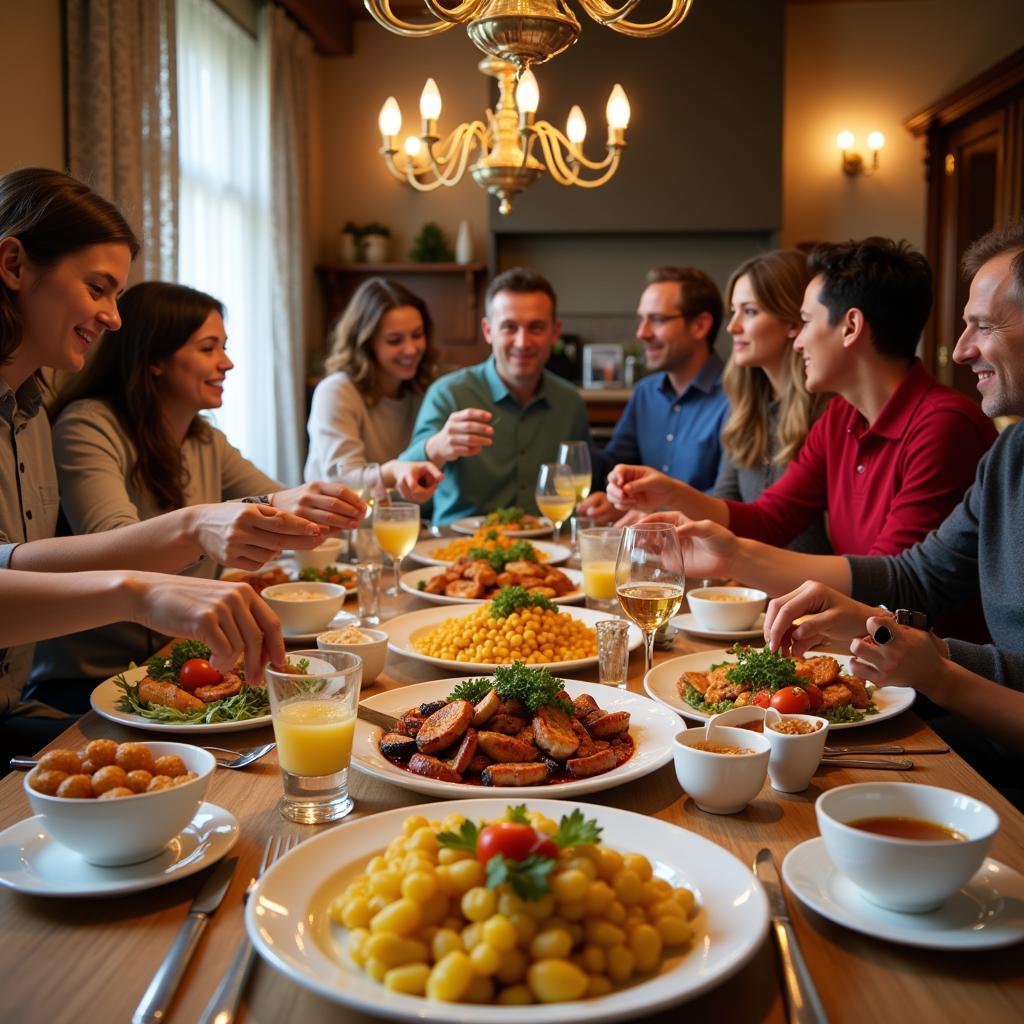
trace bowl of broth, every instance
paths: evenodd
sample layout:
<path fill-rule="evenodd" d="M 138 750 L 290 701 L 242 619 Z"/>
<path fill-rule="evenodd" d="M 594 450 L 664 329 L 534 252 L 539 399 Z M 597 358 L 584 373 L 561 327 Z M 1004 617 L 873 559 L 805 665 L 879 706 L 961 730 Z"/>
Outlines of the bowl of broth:
<path fill-rule="evenodd" d="M 956 893 L 980 869 L 999 827 L 999 817 L 987 804 L 955 791 L 917 784 L 895 782 L 857 784 L 839 787 L 821 795 L 815 805 L 819 829 L 834 865 L 874 904 L 890 910 L 911 913 L 933 911 Z"/>
<path fill-rule="evenodd" d="M 767 593 L 746 587 L 714 586 L 695 589 L 687 594 L 688 607 L 702 629 L 713 631 L 739 631 L 751 628 L 766 605 Z"/>

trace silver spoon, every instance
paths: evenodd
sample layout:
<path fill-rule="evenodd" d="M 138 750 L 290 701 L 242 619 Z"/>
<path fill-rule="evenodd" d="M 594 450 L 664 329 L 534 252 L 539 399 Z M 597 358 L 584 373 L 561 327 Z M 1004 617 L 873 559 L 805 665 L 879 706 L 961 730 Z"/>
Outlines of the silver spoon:
<path fill-rule="evenodd" d="M 243 768 L 261 758 L 275 748 L 276 744 L 271 742 L 237 751 L 223 748 L 208 746 L 202 748 L 214 754 L 215 759 L 218 765 L 225 768 L 238 769 Z M 228 755 L 228 757 L 219 757 L 216 752 Z"/>

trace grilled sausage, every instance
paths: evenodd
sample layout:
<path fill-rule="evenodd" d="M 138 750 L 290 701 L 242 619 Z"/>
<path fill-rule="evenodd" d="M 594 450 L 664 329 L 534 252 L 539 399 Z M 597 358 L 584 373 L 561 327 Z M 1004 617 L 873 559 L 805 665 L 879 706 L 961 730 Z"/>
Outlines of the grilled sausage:
<path fill-rule="evenodd" d="M 216 700 L 227 698 L 238 694 L 242 687 L 242 680 L 237 674 L 230 672 L 224 674 L 222 683 L 210 686 L 200 686 L 193 691 L 193 695 L 205 703 L 210 703 Z"/>
<path fill-rule="evenodd" d="M 619 734 L 628 731 L 630 720 L 630 713 L 621 712 L 610 712 L 593 721 L 588 721 L 587 728 L 591 736 L 595 739 L 605 739 Z"/>
<path fill-rule="evenodd" d="M 145 703 L 165 706 L 181 711 L 190 711 L 200 709 L 204 707 L 203 701 L 170 682 L 158 682 L 147 675 L 139 685 L 139 700 Z"/>
<path fill-rule="evenodd" d="M 484 769 L 493 764 L 492 760 L 485 755 L 479 752 L 479 745 L 476 754 L 471 760 L 467 768 L 467 772 L 477 774 L 482 773 Z"/>
<path fill-rule="evenodd" d="M 431 756 L 420 753 L 416 753 L 411 756 L 408 765 L 409 770 L 415 773 L 438 781 L 453 782 L 462 782 L 461 777 L 443 762 Z"/>
<path fill-rule="evenodd" d="M 527 722 L 524 718 L 499 712 L 489 719 L 487 723 L 489 730 L 495 732 L 499 732 L 508 735 L 516 735 L 522 731 L 527 726 Z"/>
<path fill-rule="evenodd" d="M 474 714 L 473 704 L 463 700 L 457 700 L 446 704 L 427 718 L 419 729 L 416 738 L 419 751 L 428 754 L 443 750 L 453 745 L 468 730 Z"/>
<path fill-rule="evenodd" d="M 384 756 L 391 759 L 404 761 L 410 758 L 417 750 L 416 742 L 414 738 L 395 732 L 384 733 L 379 742 L 379 749 Z"/>
<path fill-rule="evenodd" d="M 538 747 L 557 760 L 564 760 L 574 754 L 579 746 L 579 740 L 574 731 L 569 716 L 559 708 L 554 706 L 541 706 L 535 711 L 532 723 L 533 738 Z"/>
<path fill-rule="evenodd" d="M 473 727 L 478 727 L 486 723 L 498 712 L 501 702 L 495 690 L 492 689 L 484 698 L 475 705 L 472 723 Z"/>
<path fill-rule="evenodd" d="M 494 761 L 504 763 L 531 762 L 537 758 L 537 749 L 531 744 L 527 744 L 514 737 L 490 731 L 479 731 L 478 736 L 479 749 Z"/>
<path fill-rule="evenodd" d="M 505 763 L 491 765 L 481 773 L 481 779 L 486 786 L 509 786 L 518 787 L 544 784 L 548 778 L 548 766 L 544 761 L 527 763 Z"/>
<path fill-rule="evenodd" d="M 455 753 L 448 761 L 448 765 L 460 776 L 464 774 L 475 757 L 478 745 L 477 731 L 470 726 L 466 731 Z"/>
<path fill-rule="evenodd" d="M 579 696 L 572 701 L 573 711 L 577 718 L 584 718 L 588 715 L 600 709 L 595 699 L 588 694 L 584 693 Z"/>
<path fill-rule="evenodd" d="M 448 702 L 444 700 L 423 703 L 418 706 L 419 713 L 426 717 L 428 717 L 438 711 L 447 706 Z"/>
<path fill-rule="evenodd" d="M 570 776 L 577 779 L 592 777 L 610 770 L 619 763 L 614 750 L 609 747 L 585 757 L 571 758 L 566 762 L 566 769 Z"/>

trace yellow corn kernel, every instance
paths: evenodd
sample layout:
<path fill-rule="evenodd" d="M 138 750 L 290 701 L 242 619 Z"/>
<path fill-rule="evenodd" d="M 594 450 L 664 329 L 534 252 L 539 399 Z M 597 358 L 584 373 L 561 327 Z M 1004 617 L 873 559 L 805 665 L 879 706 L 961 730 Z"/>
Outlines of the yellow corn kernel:
<path fill-rule="evenodd" d="M 429 826 L 426 818 L 421 815 L 414 815 L 405 819 L 403 823 L 402 830 L 403 836 L 408 837 L 412 836 L 418 829 Z"/>
<path fill-rule="evenodd" d="M 451 951 L 435 964 L 429 975 L 426 987 L 426 994 L 429 999 L 451 1002 L 459 1001 L 466 993 L 474 977 L 468 956 L 464 952 Z"/>
<path fill-rule="evenodd" d="M 425 903 L 438 892 L 438 884 L 436 875 L 422 871 L 414 871 L 403 878 L 401 885 L 401 893 L 404 898 L 409 899 L 421 904 Z"/>
<path fill-rule="evenodd" d="M 520 982 L 525 979 L 529 962 L 525 953 L 519 949 L 512 949 L 502 953 L 501 962 L 495 975 L 496 979 L 503 984 L 508 985 Z"/>
<path fill-rule="evenodd" d="M 524 984 L 515 984 L 507 987 L 500 991 L 497 1000 L 498 1004 L 503 1005 L 528 1005 L 534 1002 L 533 996 L 528 986 Z"/>
<path fill-rule="evenodd" d="M 544 930 L 534 938 L 530 945 L 530 954 L 536 960 L 548 958 L 556 958 L 563 959 L 568 957 L 573 947 L 573 942 L 569 932 L 561 928 L 553 928 Z"/>
<path fill-rule="evenodd" d="M 501 953 L 485 941 L 481 941 L 472 948 L 469 954 L 471 964 L 474 971 L 477 975 L 489 977 L 497 972 L 501 962 Z"/>
<path fill-rule="evenodd" d="M 610 994 L 613 990 L 613 986 L 608 977 L 598 974 L 593 974 L 588 976 L 588 984 L 586 992 L 586 996 L 592 998 Z"/>
<path fill-rule="evenodd" d="M 619 901 L 625 905 L 639 903 L 643 894 L 643 883 L 636 873 L 625 867 L 616 873 L 612 880 L 612 886 Z"/>
<path fill-rule="evenodd" d="M 532 993 L 541 1002 L 550 1003 L 575 1000 L 581 998 L 588 988 L 588 975 L 576 965 L 565 959 L 542 959 L 529 966 L 527 977 L 527 982 Z"/>
<path fill-rule="evenodd" d="M 613 982 L 620 984 L 626 981 L 634 974 L 636 965 L 634 953 L 627 947 L 623 945 L 618 945 L 608 949 L 608 975 Z"/>
<path fill-rule="evenodd" d="M 693 930 L 689 923 L 681 917 L 670 915 L 665 915 L 657 919 L 656 926 L 665 946 L 681 946 L 689 942 L 692 938 Z"/>
<path fill-rule="evenodd" d="M 422 919 L 422 915 L 419 905 L 411 900 L 402 898 L 395 901 L 376 914 L 370 922 L 370 929 L 373 933 L 390 932 L 400 935 L 409 935 L 419 927 Z"/>
<path fill-rule="evenodd" d="M 640 973 L 647 973 L 655 970 L 659 965 L 661 960 L 663 941 L 660 933 L 657 928 L 649 924 L 639 924 L 633 931 L 629 938 L 629 947 L 634 954 L 636 971 Z"/>
<path fill-rule="evenodd" d="M 385 973 L 383 981 L 385 986 L 393 991 L 416 996 L 423 996 L 426 991 L 426 985 L 432 969 L 425 963 L 412 963 L 392 968 Z"/>
<path fill-rule="evenodd" d="M 646 882 L 652 878 L 653 874 L 652 866 L 647 858 L 640 854 L 627 854 L 623 856 L 623 867 L 637 875 L 642 882 Z"/>
<path fill-rule="evenodd" d="M 472 980 L 466 992 L 462 998 L 464 1002 L 476 1004 L 487 1004 L 494 1001 L 494 984 L 489 976 L 476 975 Z"/>
<path fill-rule="evenodd" d="M 603 880 L 591 882 L 583 898 L 584 906 L 587 914 L 595 916 L 602 915 L 615 900 L 615 894 L 611 887 Z"/>
<path fill-rule="evenodd" d="M 381 896 L 388 900 L 395 900 L 400 896 L 402 879 L 400 873 L 393 871 L 379 871 L 372 876 L 370 881 L 371 889 L 374 895 Z"/>
<path fill-rule="evenodd" d="M 461 909 L 464 916 L 471 922 L 484 922 L 496 912 L 497 898 L 494 891 L 478 885 L 468 890 L 463 896 L 461 902 Z"/>
<path fill-rule="evenodd" d="M 626 937 L 624 930 L 606 920 L 598 919 L 591 919 L 586 922 L 584 929 L 587 943 L 606 949 L 616 947 L 625 943 Z"/>
<path fill-rule="evenodd" d="M 379 983 L 382 983 L 387 972 L 390 968 L 385 964 L 373 958 L 370 958 L 365 961 L 364 969 L 368 976 Z"/>
<path fill-rule="evenodd" d="M 484 880 L 484 867 L 474 859 L 457 862 L 448 866 L 448 873 L 456 889 L 456 893 L 461 896 L 474 887 L 482 887 Z"/>
<path fill-rule="evenodd" d="M 482 931 L 484 940 L 501 953 L 515 948 L 518 940 L 517 930 L 505 915 L 499 913 L 493 915 L 484 922 Z"/>
<path fill-rule="evenodd" d="M 390 932 L 373 934 L 366 940 L 365 951 L 367 958 L 375 960 L 389 968 L 416 962 L 425 962 L 430 954 L 426 944 L 416 939 L 405 938 Z"/>
<path fill-rule="evenodd" d="M 685 888 L 676 888 L 673 893 L 673 897 L 678 904 L 683 908 L 685 913 L 688 915 L 693 911 L 695 901 L 693 892 Z"/>
<path fill-rule="evenodd" d="M 551 878 L 551 890 L 556 900 L 560 902 L 574 902 L 581 901 L 589 888 L 591 880 L 587 873 L 577 868 L 557 871 Z M 589 861 L 584 861 L 588 866 L 592 867 Z"/>
<path fill-rule="evenodd" d="M 607 959 L 606 950 L 599 946 L 592 944 L 587 944 L 579 954 L 581 966 L 590 974 L 599 974 L 605 971 L 607 964 Z"/>
<path fill-rule="evenodd" d="M 371 937 L 368 930 L 364 928 L 357 928 L 350 932 L 348 939 L 347 948 L 348 953 L 354 963 L 361 967 L 364 966 L 367 958 L 365 950 L 367 940 Z"/>
<path fill-rule="evenodd" d="M 455 951 L 465 952 L 465 949 L 461 934 L 457 931 L 447 928 L 439 928 L 431 940 L 431 953 L 435 962 L 439 961 L 450 952 Z"/>
<path fill-rule="evenodd" d="M 339 918 L 335 918 L 348 929 L 365 928 L 369 925 L 373 912 L 366 898 L 356 898 L 345 903 Z"/>

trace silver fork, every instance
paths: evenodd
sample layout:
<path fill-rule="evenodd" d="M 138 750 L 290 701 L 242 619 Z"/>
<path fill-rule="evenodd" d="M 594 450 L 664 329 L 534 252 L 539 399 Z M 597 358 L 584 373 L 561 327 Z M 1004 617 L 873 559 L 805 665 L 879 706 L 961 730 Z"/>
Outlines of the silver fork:
<path fill-rule="evenodd" d="M 240 944 L 223 978 L 199 1020 L 197 1024 L 231 1024 L 236 1018 L 238 1006 L 255 953 L 253 946 L 246 935 Z M 258 879 L 275 862 L 299 844 L 298 836 L 268 836 L 263 857 L 258 870 L 248 884 L 244 898 L 246 903 Z"/>
<path fill-rule="evenodd" d="M 237 769 L 244 767 L 263 757 L 277 746 L 273 741 L 265 744 L 237 751 L 226 748 L 207 746 L 202 748 L 212 753 L 217 751 L 230 757 L 220 757 L 214 754 L 217 764 L 222 767 Z"/>

